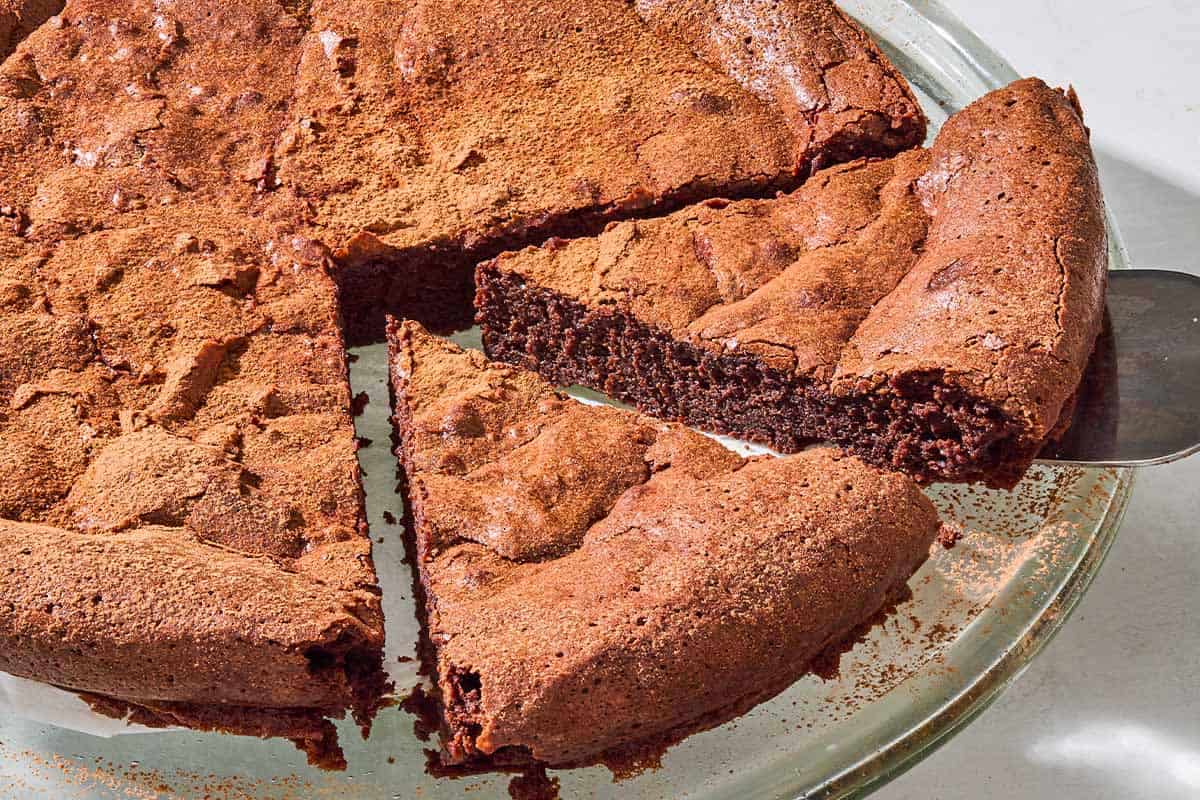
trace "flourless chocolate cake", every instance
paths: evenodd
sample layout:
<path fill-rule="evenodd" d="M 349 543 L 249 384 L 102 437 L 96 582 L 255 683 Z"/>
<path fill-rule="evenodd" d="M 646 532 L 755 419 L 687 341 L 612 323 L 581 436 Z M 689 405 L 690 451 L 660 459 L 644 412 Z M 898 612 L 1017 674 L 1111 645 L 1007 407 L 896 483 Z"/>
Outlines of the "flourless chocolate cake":
<path fill-rule="evenodd" d="M 855 284 L 840 256 L 830 255 L 830 276 L 780 304 L 837 310 L 842 289 L 858 304 L 881 275 L 887 285 L 815 374 L 839 427 L 818 432 L 921 476 L 1002 479 L 1057 413 L 1087 352 L 1103 232 L 1083 128 L 1069 103 L 1029 84 L 1012 90 L 1016 109 L 987 102 L 948 128 L 932 152 L 903 152 L 924 140 L 925 120 L 908 86 L 868 37 L 828 0 L 779 3 L 625 0 L 526 2 L 211 0 L 0 0 L 0 557 L 0 670 L 79 691 L 101 711 L 143 722 L 291 738 L 324 767 L 343 763 L 331 718 L 350 712 L 365 727 L 384 698 L 383 617 L 363 510 L 345 355 L 346 342 L 382 338 L 384 310 L 401 311 L 447 329 L 470 319 L 473 265 L 504 250 L 554 240 L 553 246 L 487 266 L 481 291 L 491 347 L 563 371 L 594 328 L 565 331 L 558 307 L 592 315 L 592 298 L 518 283 L 498 265 L 561 259 L 563 282 L 583 278 L 585 247 L 614 248 L 632 231 L 663 244 L 645 259 L 691 252 L 721 275 L 711 311 L 727 314 L 699 346 L 702 380 L 686 370 L 663 372 L 662 395 L 760 378 L 751 406 L 731 394 L 705 417 L 642 401 L 655 412 L 721 428 L 740 414 L 774 437 L 797 408 L 803 347 L 765 331 L 775 317 L 754 312 L 793 256 L 857 248 L 876 265 Z M 747 463 L 677 426 L 568 404 L 530 375 L 456 354 L 473 366 L 460 391 L 500 374 L 545 407 L 446 418 L 447 441 L 412 451 L 443 460 L 409 474 L 462 489 L 417 501 L 432 630 L 458 637 L 440 643 L 451 763 L 581 762 L 622 741 L 665 740 L 717 722 L 783 688 L 813 655 L 893 597 L 923 556 L 935 518 L 909 481 L 826 451 Z M 713 664 L 636 710 L 602 682 L 678 670 L 702 646 Z M 661 351 L 683 330 L 634 308 L 615 316 L 630 336 Z M 706 313 L 682 278 L 673 294 L 632 286 L 684 328 Z M 517 682 L 501 640 L 476 624 L 486 618 L 532 648 L 539 688 Z M 998 285 L 1012 294 L 987 334 L 969 343 L 957 339 Z M 751 606 L 744 629 L 721 625 L 720 615 L 744 611 L 703 581 L 732 580 L 743 602 L 775 601 L 777 615 Z M 539 602 L 562 599 L 578 635 L 559 646 Z M 552 431 L 526 447 L 474 435 L 477 425 L 510 425 L 508 431 Z M 821 168 L 859 158 L 785 200 L 729 205 L 730 200 L 796 189 Z M 673 230 L 694 215 L 712 246 L 679 251 Z M 618 219 L 656 217 L 565 249 L 557 237 L 593 235 Z M 1025 159 L 981 136 L 990 113 L 1003 142 L 1026 142 Z M 474 544 L 431 538 L 432 523 L 479 535 Z M 654 356 L 635 355 L 636 381 L 656 379 Z M 1019 250 L 1030 266 L 1006 283 L 986 276 L 1014 267 Z M 471 457 L 487 481 L 462 484 Z M 544 727 L 578 711 L 588 725 Z M 687 629 L 667 598 L 687 601 Z M 450 584 L 459 568 L 478 590 Z M 483 531 L 463 510 L 497 523 Z M 507 515 L 485 492 L 512 500 Z M 685 629 L 716 637 L 691 643 Z M 898 271 L 897 246 L 913 263 Z"/>
<path fill-rule="evenodd" d="M 812 659 L 904 593 L 907 580 L 925 559 L 939 529 L 936 510 L 913 482 L 902 474 L 882 472 L 831 449 L 745 460 L 704 435 L 625 410 L 584 405 L 558 393 L 532 372 L 487 361 L 406 322 L 388 328 L 398 450 L 404 468 L 425 614 L 425 635 L 441 713 L 443 765 L 470 768 L 587 764 L 616 749 L 660 748 L 698 729 L 714 726 L 785 689 L 810 667 Z"/>
<path fill-rule="evenodd" d="M 710 201 L 660 219 L 616 223 L 597 238 L 555 242 L 501 256 L 478 267 L 477 308 L 485 346 L 491 357 L 537 369 L 552 382 L 598 388 L 653 415 L 764 442 L 789 453 L 816 439 L 832 440 L 873 463 L 903 470 L 922 480 L 973 481 L 1008 487 L 1019 479 L 1067 409 L 1097 336 L 1103 311 L 1107 261 L 1103 207 L 1088 136 L 1075 97 L 1028 79 L 988 95 L 949 119 L 930 149 L 909 151 L 887 160 L 866 159 L 821 171 L 797 192 L 770 200 Z"/>
<path fill-rule="evenodd" d="M 680 4 L 686 15 L 614 0 L 517 3 L 177 0 L 169 4 L 125 0 L 0 0 L 0 549 L 12 567 L 0 579 L 0 669 L 87 693 L 96 706 L 143 721 L 293 737 L 323 764 L 339 761 L 329 717 L 351 707 L 364 723 L 381 699 L 382 617 L 363 515 L 341 324 L 359 339 L 382 338 L 382 307 L 404 303 L 443 325 L 470 318 L 470 266 L 499 249 L 593 230 L 613 218 L 655 213 L 707 196 L 755 194 L 796 185 L 817 165 L 862 154 L 888 154 L 921 141 L 926 123 L 905 82 L 857 27 L 825 0 L 766 7 L 742 5 L 736 26 L 703 2 Z M 745 39 L 740 28 L 765 13 L 772 40 Z M 775 44 L 786 45 L 786 57 L 762 61 Z M 701 41 L 706 23 L 722 43 Z"/>

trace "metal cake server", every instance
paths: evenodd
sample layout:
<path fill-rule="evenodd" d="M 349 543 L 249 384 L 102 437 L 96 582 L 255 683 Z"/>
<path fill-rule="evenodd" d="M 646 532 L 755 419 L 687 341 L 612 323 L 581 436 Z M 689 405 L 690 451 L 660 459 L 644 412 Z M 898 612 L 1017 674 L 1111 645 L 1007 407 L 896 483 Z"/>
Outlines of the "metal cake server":
<path fill-rule="evenodd" d="M 1145 466 L 1168 463 L 1200 451 L 1200 277 L 1181 272 L 1158 269 L 1128 269 L 1109 272 L 1107 321 L 1082 383 L 1071 426 L 1060 442 L 1048 444 L 1040 454 L 1039 461 L 1097 466 Z"/>

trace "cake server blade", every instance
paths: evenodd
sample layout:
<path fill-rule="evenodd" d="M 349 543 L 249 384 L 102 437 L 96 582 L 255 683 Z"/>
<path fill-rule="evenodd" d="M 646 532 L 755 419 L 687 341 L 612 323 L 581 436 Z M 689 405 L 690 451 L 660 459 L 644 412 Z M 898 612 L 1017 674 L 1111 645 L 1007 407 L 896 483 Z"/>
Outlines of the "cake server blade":
<path fill-rule="evenodd" d="M 1038 459 L 1042 461 L 1099 466 L 1146 466 L 1176 461 L 1200 450 L 1200 277 L 1183 272 L 1158 269 L 1130 269 L 1110 271 L 1106 323 L 1082 382 L 1071 426 L 1060 441 L 1046 445 Z"/>

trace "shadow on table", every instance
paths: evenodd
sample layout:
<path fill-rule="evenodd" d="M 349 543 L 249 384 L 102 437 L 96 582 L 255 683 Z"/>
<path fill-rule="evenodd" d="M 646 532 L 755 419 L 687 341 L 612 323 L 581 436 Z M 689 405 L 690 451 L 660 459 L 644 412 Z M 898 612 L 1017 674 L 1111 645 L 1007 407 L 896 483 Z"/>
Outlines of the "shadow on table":
<path fill-rule="evenodd" d="M 1157 267 L 1200 273 L 1200 195 L 1153 173 L 1116 155 L 1101 151 L 1097 156 L 1107 204 L 1115 216 L 1129 252 L 1132 266 L 1147 268 Z"/>

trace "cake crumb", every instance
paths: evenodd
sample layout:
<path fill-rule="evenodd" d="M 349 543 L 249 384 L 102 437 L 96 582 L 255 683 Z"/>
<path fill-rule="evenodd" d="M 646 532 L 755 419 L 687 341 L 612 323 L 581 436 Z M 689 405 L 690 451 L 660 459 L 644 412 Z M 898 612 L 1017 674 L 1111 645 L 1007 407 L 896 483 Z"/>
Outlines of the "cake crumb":
<path fill-rule="evenodd" d="M 938 543 L 945 549 L 951 549 L 963 538 L 964 533 L 960 527 L 950 522 L 943 522 L 937 538 Z"/>
<path fill-rule="evenodd" d="M 355 395 L 351 402 L 351 412 L 353 416 L 357 417 L 361 415 L 370 401 L 369 395 L 364 391 Z"/>
<path fill-rule="evenodd" d="M 560 784 L 559 779 L 549 777 L 544 767 L 538 766 L 531 768 L 520 774 L 514 776 L 510 781 L 508 788 L 508 795 L 515 800 L 557 800 L 560 796 Z"/>

